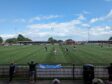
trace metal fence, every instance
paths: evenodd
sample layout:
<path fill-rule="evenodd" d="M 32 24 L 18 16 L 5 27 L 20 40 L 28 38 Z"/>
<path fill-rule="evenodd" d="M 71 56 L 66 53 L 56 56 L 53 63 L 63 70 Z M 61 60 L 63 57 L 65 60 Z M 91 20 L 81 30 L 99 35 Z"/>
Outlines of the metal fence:
<path fill-rule="evenodd" d="M 36 72 L 36 77 L 39 78 L 66 78 L 75 79 L 79 79 L 83 78 L 83 66 L 64 66 L 64 67 L 56 69 L 50 68 L 52 69 L 44 69 L 37 67 Z M 29 75 L 28 74 L 28 66 L 26 65 L 18 65 L 16 69 L 15 77 L 21 78 L 25 78 L 27 79 Z M 107 66 L 95 66 L 94 71 L 95 77 L 100 78 L 108 78 L 108 72 L 106 68 L 105 67 Z M 0 77 L 5 77 L 3 78 L 8 77 L 9 71 L 9 66 L 7 65 L 0 65 Z"/>

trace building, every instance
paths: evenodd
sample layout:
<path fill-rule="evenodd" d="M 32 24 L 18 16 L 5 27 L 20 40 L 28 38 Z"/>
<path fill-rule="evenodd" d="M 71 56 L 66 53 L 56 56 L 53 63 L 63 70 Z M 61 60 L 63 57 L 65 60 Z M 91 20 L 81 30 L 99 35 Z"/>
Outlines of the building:
<path fill-rule="evenodd" d="M 46 41 L 19 41 L 18 43 L 21 45 L 33 45 L 46 44 L 50 44 L 50 42 Z"/>
<path fill-rule="evenodd" d="M 65 41 L 65 44 L 68 45 L 75 45 L 76 43 L 74 40 L 70 39 L 69 39 Z"/>

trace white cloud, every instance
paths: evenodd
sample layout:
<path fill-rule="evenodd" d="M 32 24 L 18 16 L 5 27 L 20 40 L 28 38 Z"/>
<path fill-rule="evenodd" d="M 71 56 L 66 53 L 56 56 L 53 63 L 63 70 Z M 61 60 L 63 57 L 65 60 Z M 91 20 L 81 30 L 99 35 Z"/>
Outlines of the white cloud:
<path fill-rule="evenodd" d="M 34 21 L 47 20 L 57 18 L 59 18 L 63 16 L 55 15 L 50 15 L 48 16 L 40 16 L 34 17 L 29 20 L 30 23 Z"/>
<path fill-rule="evenodd" d="M 81 25 L 82 27 L 86 27 L 86 28 L 90 27 L 90 25 L 86 23 L 82 23 Z"/>
<path fill-rule="evenodd" d="M 43 27 L 47 30 L 45 31 L 40 31 L 45 29 L 38 27 L 39 28 L 35 27 L 29 28 L 27 31 L 23 32 L 20 33 L 24 35 L 27 37 L 31 38 L 33 40 L 47 40 L 49 36 L 50 37 L 53 36 L 54 38 L 59 39 L 60 39 L 60 38 L 64 40 L 68 38 L 71 38 L 75 40 L 81 39 L 79 40 L 87 40 L 88 38 L 88 29 L 86 29 L 80 28 L 75 25 L 70 24 L 66 25 L 63 22 L 63 25 L 60 25 L 61 23 L 60 24 L 56 23 L 54 24 L 57 25 L 57 26 L 53 28 L 53 30 L 52 32 L 51 28 L 47 28 L 52 26 L 49 26 Z M 89 31 L 90 33 L 90 39 L 93 40 L 107 40 L 112 33 L 112 27 L 108 26 L 98 26 L 94 27 L 91 27 Z M 17 37 L 17 34 L 3 34 L 1 35 L 0 36 L 2 36 L 4 39 Z M 43 24 L 45 25 L 49 25 L 53 23 L 48 23 L 50 24 Z M 41 25 L 43 25 L 42 23 Z M 69 25 L 69 29 L 68 27 Z"/>
<path fill-rule="evenodd" d="M 97 26 L 91 27 L 91 24 L 86 23 L 86 19 L 85 21 L 86 17 L 82 14 L 80 15 L 75 19 L 69 20 L 71 21 L 61 22 L 54 22 L 44 23 L 38 24 L 40 23 L 34 24 L 34 23 L 27 25 L 27 30 L 26 30 L 20 33 L 26 36 L 27 37 L 31 38 L 33 40 L 47 40 L 49 36 L 50 37 L 52 36 L 57 39 L 61 39 L 65 40 L 66 39 L 71 38 L 75 40 L 87 40 L 88 38 L 88 28 L 90 28 L 90 34 L 91 40 L 96 39 L 94 40 L 99 39 L 99 40 L 102 39 L 104 40 L 109 38 L 108 37 L 111 35 L 112 31 L 112 27 L 108 26 Z M 112 11 L 111 11 L 104 17 L 106 18 L 102 17 L 91 20 L 92 23 L 93 21 L 93 23 L 100 20 L 100 21 L 104 19 L 108 20 L 111 19 L 106 17 L 111 17 Z M 5 39 L 10 38 L 16 37 L 18 35 L 16 34 L 4 34 L 0 35 L 1 36 Z M 49 19 L 54 17 L 52 16 L 53 17 L 49 17 Z M 17 20 L 17 22 L 19 21 L 21 20 Z M 42 18 L 45 19 L 45 18 L 46 17 Z M 56 17 L 58 17 L 57 15 Z M 48 19 L 47 17 L 46 19 Z M 24 20 L 23 21 L 24 23 Z"/>
<path fill-rule="evenodd" d="M 100 19 L 96 18 L 92 18 L 94 19 L 91 19 L 90 23 L 94 23 L 98 21 Z"/>
<path fill-rule="evenodd" d="M 79 19 L 73 19 L 73 20 L 66 22 L 62 22 L 58 23 L 54 22 L 43 24 L 36 24 L 28 25 L 28 29 L 29 28 L 26 32 L 24 32 L 25 35 L 31 37 L 32 38 L 36 38 L 37 36 L 37 40 L 39 38 L 47 38 L 51 36 L 53 36 L 57 38 L 59 37 L 64 38 L 70 36 L 79 35 L 84 34 L 85 31 L 84 31 L 77 27 L 77 25 L 83 24 L 82 23 Z"/>
<path fill-rule="evenodd" d="M 0 36 L 5 40 L 9 38 L 14 38 L 18 35 L 14 34 L 1 34 Z"/>
<path fill-rule="evenodd" d="M 78 19 L 81 20 L 85 20 L 86 19 L 82 13 L 81 15 L 79 15 Z"/>
<path fill-rule="evenodd" d="M 96 18 L 92 18 L 90 21 L 90 23 L 94 23 L 98 21 L 112 21 L 112 8 L 109 13 L 107 15 L 100 17 Z"/>
<path fill-rule="evenodd" d="M 83 14 L 89 14 L 91 13 L 85 10 L 83 10 Z"/>
<path fill-rule="evenodd" d="M 6 19 L 0 19 L 0 23 L 6 22 L 7 20 L 7 22 L 16 23 L 33 23 L 35 21 L 47 20 L 51 19 L 60 18 L 64 16 L 58 15 L 50 15 L 48 16 L 41 16 L 33 17 L 28 19 L 20 18 L 10 19 L 12 20 Z"/>
<path fill-rule="evenodd" d="M 30 28 L 26 31 L 25 32 L 21 32 L 21 34 L 25 35 L 27 37 L 31 38 L 33 40 L 47 40 L 49 36 L 50 37 L 53 36 L 54 38 L 59 39 L 60 39 L 60 38 L 64 40 L 70 38 L 74 39 L 75 40 L 79 40 L 77 39 L 84 40 L 88 40 L 88 30 L 87 28 L 85 29 L 75 26 L 77 25 L 71 24 L 71 20 L 69 24 L 69 21 L 67 26 L 65 22 L 65 25 L 63 22 L 63 25 L 59 25 L 62 23 L 55 23 L 55 24 L 53 23 L 45 24 L 40 24 L 43 25 L 50 25 L 52 24 L 52 26 L 46 26 L 45 28 L 44 26 L 44 29 L 39 27 L 34 27 Z M 108 39 L 112 34 L 112 27 L 110 26 L 97 26 L 95 27 L 90 27 L 90 31 L 89 29 L 90 35 L 90 40 L 108 40 Z M 4 39 L 17 37 L 17 34 L 3 34 L 1 35 L 0 36 L 2 36 Z M 52 29 L 54 30 L 52 32 L 51 27 L 53 27 L 53 25 L 54 24 L 54 25 L 58 25 Z M 42 30 L 46 29 L 46 31 L 42 31 Z M 49 27 L 51 28 L 47 28 Z"/>
<path fill-rule="evenodd" d="M 85 18 L 84 13 L 85 12 L 78 14 L 72 14 L 76 16 L 77 16 L 77 20 L 86 20 L 86 16 Z"/>
<path fill-rule="evenodd" d="M 26 20 L 22 18 L 20 19 L 15 19 L 11 22 L 18 23 L 25 23 L 26 21 Z"/>
<path fill-rule="evenodd" d="M 27 26 L 30 28 L 63 28 L 67 27 L 68 28 L 75 25 L 80 24 L 81 24 L 81 21 L 79 20 L 72 20 L 68 22 L 56 23 L 54 22 L 53 24 L 53 22 L 45 24 L 34 24 Z"/>
<path fill-rule="evenodd" d="M 111 20 L 112 22 L 112 8 L 109 13 L 108 13 L 106 17 L 104 17 L 104 21 L 106 19 L 107 20 Z"/>
<path fill-rule="evenodd" d="M 0 19 L 0 23 L 26 23 L 28 21 L 22 18 L 17 18 L 15 19 Z"/>
<path fill-rule="evenodd" d="M 94 40 L 92 39 L 97 40 L 108 40 L 109 37 L 112 36 L 112 27 L 110 26 L 97 26 L 95 27 L 91 27 L 89 31 L 90 33 L 91 40 Z"/>

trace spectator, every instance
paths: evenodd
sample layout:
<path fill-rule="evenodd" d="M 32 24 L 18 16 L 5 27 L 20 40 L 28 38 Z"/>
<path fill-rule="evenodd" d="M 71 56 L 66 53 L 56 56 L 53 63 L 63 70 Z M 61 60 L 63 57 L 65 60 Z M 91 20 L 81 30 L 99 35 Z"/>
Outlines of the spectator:
<path fill-rule="evenodd" d="M 94 66 L 91 64 L 85 64 L 83 67 L 83 74 L 84 84 L 92 84 L 92 80 L 94 79 Z"/>
<path fill-rule="evenodd" d="M 9 67 L 9 82 L 11 82 L 13 78 L 15 71 L 15 67 L 16 67 L 14 63 L 11 63 Z"/>
<path fill-rule="evenodd" d="M 29 67 L 29 72 L 30 80 L 36 81 L 36 67 L 37 63 L 34 63 L 32 60 L 31 63 L 28 63 Z"/>
<path fill-rule="evenodd" d="M 52 84 L 60 84 L 60 80 L 56 78 L 52 81 Z"/>
<path fill-rule="evenodd" d="M 104 84 L 103 80 L 102 79 L 94 78 L 92 82 L 92 84 Z"/>
<path fill-rule="evenodd" d="M 107 80 L 112 81 L 112 63 L 109 64 L 111 65 L 107 67 L 109 76 L 109 79 Z"/>

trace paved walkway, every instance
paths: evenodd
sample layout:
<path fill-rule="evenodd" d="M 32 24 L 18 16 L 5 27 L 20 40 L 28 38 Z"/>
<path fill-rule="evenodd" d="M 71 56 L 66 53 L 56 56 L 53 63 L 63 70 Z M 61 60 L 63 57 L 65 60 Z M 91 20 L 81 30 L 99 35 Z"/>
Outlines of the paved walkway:
<path fill-rule="evenodd" d="M 52 84 L 52 81 L 50 80 L 40 80 L 35 83 L 32 83 L 28 81 L 13 81 L 10 83 L 9 82 L 4 80 L 5 81 L 0 81 L 0 84 L 48 84 Z M 61 84 L 83 84 L 83 81 L 79 80 L 75 81 L 69 80 L 61 80 Z"/>

